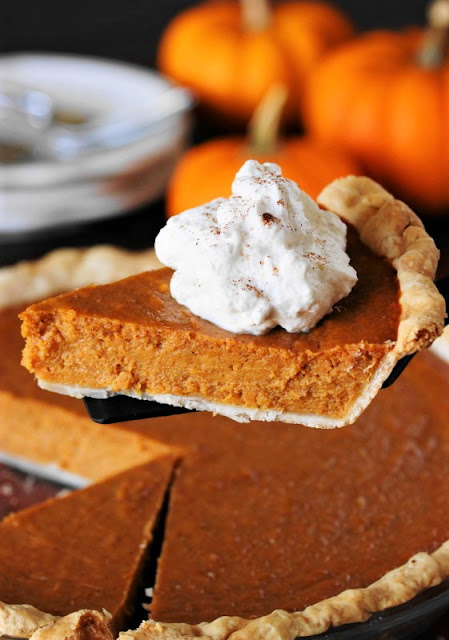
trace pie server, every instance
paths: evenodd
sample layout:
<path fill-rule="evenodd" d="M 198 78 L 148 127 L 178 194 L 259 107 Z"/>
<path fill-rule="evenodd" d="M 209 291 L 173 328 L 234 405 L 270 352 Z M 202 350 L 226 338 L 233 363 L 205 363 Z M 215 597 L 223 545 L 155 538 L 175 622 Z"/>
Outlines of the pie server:
<path fill-rule="evenodd" d="M 194 411 L 189 409 L 167 405 L 151 401 L 144 401 L 124 395 L 117 395 L 104 399 L 98 399 L 85 397 L 84 402 L 91 420 L 101 424 L 108 424 L 126 421 L 158 417 L 162 417 Z M 414 356 L 416 354 L 411 354 L 398 361 L 388 378 L 383 383 L 382 388 L 386 388 L 392 384 L 399 376 Z M 449 276 L 438 281 L 437 285 L 440 292 L 445 299 L 447 308 L 449 308 Z M 447 316 L 444 324 L 448 324 Z"/>

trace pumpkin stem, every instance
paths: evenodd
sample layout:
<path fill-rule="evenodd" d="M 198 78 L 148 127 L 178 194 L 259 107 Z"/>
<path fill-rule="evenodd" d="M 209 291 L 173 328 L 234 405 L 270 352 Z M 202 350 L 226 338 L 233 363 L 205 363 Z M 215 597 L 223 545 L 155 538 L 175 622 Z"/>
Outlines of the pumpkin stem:
<path fill-rule="evenodd" d="M 242 12 L 242 20 L 244 28 L 249 31 L 261 31 L 267 28 L 271 19 L 271 10 L 269 4 L 269 0 L 240 0 Z"/>
<path fill-rule="evenodd" d="M 271 87 L 257 107 L 250 120 L 248 126 L 249 148 L 252 153 L 256 154 L 271 153 L 277 148 L 281 118 L 288 94 L 287 88 L 283 85 L 279 84 Z"/>
<path fill-rule="evenodd" d="M 424 38 L 423 44 L 418 52 L 417 60 L 419 65 L 428 68 L 438 68 L 443 64 L 446 57 L 449 41 L 449 0 L 434 0 L 430 5 L 427 14 L 429 25 Z"/>

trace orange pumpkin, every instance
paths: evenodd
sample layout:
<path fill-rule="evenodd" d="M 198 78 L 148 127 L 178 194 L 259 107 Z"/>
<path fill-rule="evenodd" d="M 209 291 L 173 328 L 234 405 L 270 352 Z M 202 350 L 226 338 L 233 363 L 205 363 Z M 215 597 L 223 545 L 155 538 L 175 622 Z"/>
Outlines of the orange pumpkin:
<path fill-rule="evenodd" d="M 297 182 L 302 189 L 315 199 L 324 186 L 337 177 L 353 174 L 358 175 L 362 173 L 357 163 L 347 154 L 328 145 L 317 142 L 309 137 L 289 137 L 282 140 L 278 140 L 278 127 L 285 95 L 278 86 L 268 92 L 251 121 L 249 140 L 242 136 L 233 136 L 211 140 L 192 148 L 184 154 L 176 168 L 170 182 L 167 195 L 167 215 L 171 216 L 193 207 L 198 206 L 218 197 L 229 197 L 232 183 L 236 173 L 247 159 L 253 159 L 263 162 L 273 162 L 280 165 L 284 176 Z"/>
<path fill-rule="evenodd" d="M 415 29 L 397 33 L 378 31 L 365 34 L 344 45 L 319 63 L 310 79 L 305 120 L 310 132 L 319 139 L 346 149 L 362 161 L 369 173 L 423 213 L 440 213 L 449 207 L 449 59 L 446 55 L 447 35 L 449 20 L 449 2 L 442 0 L 432 6 L 433 27 L 427 32 Z"/>
<path fill-rule="evenodd" d="M 189 9 L 180 14 L 170 23 L 161 40 L 158 55 L 158 64 L 162 72 L 193 91 L 200 103 L 216 114 L 224 116 L 226 120 L 246 122 L 269 87 L 277 82 L 289 86 L 289 102 L 285 112 L 292 117 L 301 99 L 304 82 L 310 70 L 323 53 L 352 35 L 352 27 L 340 11 L 324 3 L 315 1 L 280 2 L 271 9 L 267 0 L 218 0 L 207 2 Z"/>

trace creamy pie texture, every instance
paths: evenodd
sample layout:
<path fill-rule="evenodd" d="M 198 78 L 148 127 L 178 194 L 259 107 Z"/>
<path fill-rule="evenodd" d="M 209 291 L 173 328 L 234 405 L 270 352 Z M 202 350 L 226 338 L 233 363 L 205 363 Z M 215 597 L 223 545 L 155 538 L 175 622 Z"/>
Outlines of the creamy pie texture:
<path fill-rule="evenodd" d="M 319 203 L 351 223 L 354 241 L 347 247 L 360 278 L 351 293 L 309 333 L 290 333 L 278 328 L 262 336 L 229 332 L 197 316 L 175 301 L 169 292 L 171 273 L 168 269 L 145 273 L 107 285 L 83 289 L 30 306 L 22 315 L 22 332 L 26 340 L 22 362 L 37 378 L 42 387 L 62 393 L 99 397 L 120 394 L 222 414 L 239 421 L 260 420 L 286 422 L 321 428 L 333 428 L 352 424 L 370 403 L 399 359 L 431 344 L 442 330 L 446 304 L 433 283 L 439 253 L 415 214 L 369 178 L 349 177 L 332 182 L 320 195 Z M 221 374 L 217 375 L 216 361 L 221 363 Z"/>
<path fill-rule="evenodd" d="M 357 515 L 363 523 L 365 506 L 379 490 L 385 501 L 377 506 L 386 519 L 379 525 L 385 533 L 399 524 L 398 546 L 419 550 L 421 543 L 413 540 L 413 523 L 424 522 L 421 531 L 425 531 L 430 504 L 439 520 L 447 497 L 444 486 L 439 487 L 431 468 L 443 464 L 448 438 L 444 415 L 449 401 L 444 399 L 433 422 L 424 416 L 434 400 L 449 383 L 449 371 L 438 367 L 438 362 L 432 354 L 423 354 L 417 358 L 399 381 L 390 389 L 383 392 L 356 426 L 345 431 L 319 433 L 312 430 L 299 431 L 293 427 L 282 427 L 284 444 L 277 433 L 278 444 L 270 449 L 275 457 L 279 448 L 289 450 L 293 460 L 297 446 L 308 453 L 301 458 L 301 474 L 306 484 L 303 489 L 310 498 L 308 519 L 325 524 L 323 533 L 330 524 L 316 499 L 333 468 L 341 459 L 339 445 L 343 438 L 347 440 L 356 457 L 362 456 L 362 467 L 366 473 L 366 483 L 344 474 L 332 493 L 337 511 L 341 509 L 339 494 L 350 496 L 353 489 Z M 449 576 L 449 544 L 440 545 L 436 534 L 427 544 L 428 550 L 413 554 L 411 559 L 368 586 L 349 590 L 295 612 L 277 610 L 254 620 L 248 617 L 226 616 L 204 623 L 144 622 L 139 630 L 121 633 L 122 638 L 141 640 L 157 638 L 161 640 L 202 637 L 213 640 L 252 640 L 256 637 L 288 640 L 325 631 L 329 626 L 364 620 L 374 611 L 406 601 L 421 590 L 437 584 Z M 257 425 L 245 427 L 249 432 L 243 433 L 223 419 L 219 419 L 216 446 L 205 448 L 213 424 L 196 414 L 191 421 L 182 416 L 145 425 L 136 423 L 136 428 L 154 438 L 176 443 L 178 447 L 186 446 L 193 431 L 197 440 L 197 452 L 191 459 L 190 468 L 207 483 L 214 495 L 225 495 L 217 482 L 220 476 L 217 470 L 208 480 L 207 465 L 215 465 L 221 458 L 219 433 L 222 429 L 231 449 L 227 455 L 232 459 L 232 451 L 238 452 L 228 476 L 234 478 L 233 482 L 243 482 L 237 519 L 225 523 L 226 528 L 255 521 L 254 503 L 251 499 L 251 485 L 264 487 L 265 479 L 260 476 L 264 463 L 260 431 L 268 435 L 269 426 Z M 362 537 L 359 530 L 352 554 L 354 565 L 350 571 L 358 572 L 358 563 L 368 559 L 374 573 L 385 549 L 391 553 L 395 547 L 394 538 L 360 554 L 362 541 L 368 541 L 373 528 L 368 517 Z M 185 517 L 178 510 L 180 531 L 199 521 L 207 522 L 203 501 L 192 509 L 184 499 Z M 44 627 L 48 640 L 59 639 L 58 628 L 65 625 L 64 619 L 54 618 L 58 625 Z M 188 572 L 179 596 L 181 603 L 191 603 Z M 432 491 L 433 498 L 424 504 L 420 499 L 418 489 L 422 482 Z M 390 468 L 380 477 L 368 478 L 382 458 Z M 383 423 L 390 426 L 382 439 L 376 435 L 376 428 Z M 404 501 L 404 512 L 391 512 L 391 504 Z M 244 566 L 246 553 L 237 547 L 234 553 Z M 224 573 L 222 579 L 232 586 L 233 574 Z M 207 555 L 212 551 L 203 544 L 197 551 Z M 197 550 L 189 545 L 189 556 L 195 561 Z M 209 560 L 207 572 L 217 572 L 217 567 Z M 245 464 L 245 447 L 254 458 Z M 197 454 L 205 456 L 202 463 L 194 464 Z M 164 583 L 156 583 L 155 594 L 164 588 Z M 313 471 L 321 452 L 322 466 Z M 175 502 L 171 503 L 175 511 L 184 506 Z M 345 530 L 352 523 L 343 521 L 340 526 Z M 292 475 L 287 461 L 285 476 Z M 431 383 L 428 388 L 421 383 L 427 378 Z M 312 516 L 314 507 L 319 510 L 319 517 Z M 324 562 L 323 573 L 329 569 L 329 562 Z M 185 481 L 192 477 L 187 467 Z M 276 571 L 276 564 L 270 563 L 270 571 Z M 170 537 L 170 520 L 165 534 Z M 278 500 L 285 500 L 287 495 L 279 494 Z M 259 572 L 264 568 L 255 564 L 254 569 Z M 176 555 L 172 566 L 180 564 Z M 297 555 L 304 553 L 298 544 Z M 336 444 L 329 447 L 325 439 Z M 332 461 L 332 450 L 338 458 Z M 266 502 L 261 494 L 259 504 Z M 300 502 L 297 516 L 301 518 Z M 322 573 L 328 580 L 331 574 Z M 218 505 L 211 510 L 211 518 Z M 341 553 L 342 561 L 348 555 Z M 211 577 L 210 587 L 215 588 Z"/>
<path fill-rule="evenodd" d="M 136 630 L 120 633 L 121 640 L 186 640 L 201 637 L 211 640 L 289 640 L 326 631 L 331 626 L 366 620 L 373 612 L 407 601 L 419 592 L 448 578 L 449 574 L 449 526 L 440 515 L 447 512 L 447 484 L 434 481 L 447 471 L 447 424 L 449 372 L 430 354 L 421 354 L 393 387 L 383 392 L 354 426 L 344 431 L 319 432 L 286 425 L 251 424 L 241 428 L 223 418 L 214 419 L 201 414 L 137 423 L 126 427 L 184 452 L 186 461 L 175 480 L 152 606 L 157 621 L 146 621 Z M 396 264 L 402 292 L 403 317 L 397 341 L 398 353 L 429 344 L 441 331 L 444 308 L 431 282 L 437 258 L 420 225 L 410 223 L 409 209 L 391 223 L 391 208 L 398 208 L 384 194 L 365 183 L 356 193 L 343 181 L 332 194 L 324 194 L 322 204 L 336 210 L 342 202 L 351 216 L 357 216 L 359 202 L 373 211 L 361 232 L 373 248 L 378 240 L 367 231 L 382 220 L 392 227 L 386 252 Z M 0 607 L 0 631 L 13 635 L 29 634 L 35 640 L 110 638 L 107 613 L 83 611 L 59 618 L 26 607 L 7 605 Z M 315 553 L 322 564 L 309 585 L 306 572 L 295 602 L 295 586 L 291 590 L 286 610 L 265 611 L 260 603 L 267 594 L 247 595 L 262 608 L 257 612 L 233 602 L 238 590 L 233 582 L 239 570 L 248 582 L 244 590 L 257 588 L 271 575 L 275 595 L 280 594 L 279 583 L 295 585 L 305 564 L 312 562 Z M 226 519 L 214 515 L 220 506 L 219 498 L 233 492 L 232 486 L 242 487 Z M 254 542 L 268 549 L 267 565 L 250 559 Z M 207 482 L 210 510 L 194 491 L 199 477 L 201 487 Z M 206 534 L 216 528 L 216 543 L 222 542 L 223 561 L 215 558 L 214 539 Z M 201 622 L 201 587 L 209 606 L 208 622 Z M 289 548 L 293 534 L 312 532 L 314 536 Z M 47 455 L 51 455 L 60 433 L 55 426 L 53 440 L 48 432 Z M 68 461 L 69 470 L 78 473 L 83 462 L 80 456 Z M 201 569 L 194 575 L 182 571 L 183 561 Z M 17 424 L 17 442 L 24 441 L 26 425 Z M 299 523 L 283 541 L 286 522 Z M 270 485 L 278 472 L 283 476 L 274 493 Z M 409 301 L 420 293 L 419 314 Z M 254 535 L 251 528 L 257 526 L 257 512 L 265 523 Z M 356 543 L 346 549 L 344 538 L 351 533 Z M 198 526 L 198 538 L 181 538 Z M 53 454 L 57 461 L 66 454 L 55 446 Z M 265 511 L 271 495 L 274 499 L 271 515 Z M 225 597 L 214 619 L 213 605 Z M 322 585 L 322 599 L 312 594 Z M 83 621 L 89 622 L 92 633 L 89 637 Z M 426 500 L 420 499 L 419 488 L 426 492 Z M 240 547 L 228 534 L 239 536 Z M 348 459 L 340 465 L 344 449 Z M 123 432 L 111 426 L 111 434 Z M 363 568 L 366 582 L 359 580 Z M 276 460 L 282 468 L 275 472 Z M 89 468 L 96 468 L 92 457 Z M 360 551 L 361 542 L 368 546 Z"/>

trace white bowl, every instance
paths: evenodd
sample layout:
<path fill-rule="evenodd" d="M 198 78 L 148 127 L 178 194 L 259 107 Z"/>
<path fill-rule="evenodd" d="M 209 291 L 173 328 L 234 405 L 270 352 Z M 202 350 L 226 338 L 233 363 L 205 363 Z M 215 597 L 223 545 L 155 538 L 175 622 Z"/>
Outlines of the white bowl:
<path fill-rule="evenodd" d="M 184 148 L 189 128 L 188 110 L 190 105 L 187 99 L 185 107 L 143 128 L 130 141 L 89 151 L 78 156 L 59 159 L 40 159 L 0 165 L 0 233 L 3 239 L 9 236 L 102 219 L 131 210 L 162 195 L 177 159 Z M 123 63 L 85 57 L 45 54 L 20 54 L 0 57 L 0 87 L 9 83 L 37 90 L 48 94 L 57 107 L 75 113 L 94 113 L 96 125 L 132 120 L 136 113 L 144 114 L 146 105 L 151 109 L 157 99 L 172 88 L 170 83 L 156 72 Z"/>

